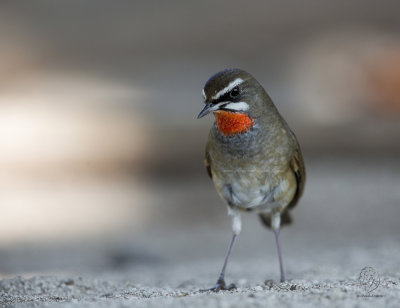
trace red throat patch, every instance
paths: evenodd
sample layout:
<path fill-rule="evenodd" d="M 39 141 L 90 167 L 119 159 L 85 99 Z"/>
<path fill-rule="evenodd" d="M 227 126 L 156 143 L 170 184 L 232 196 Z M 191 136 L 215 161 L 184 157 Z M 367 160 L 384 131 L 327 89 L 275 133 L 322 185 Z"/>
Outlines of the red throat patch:
<path fill-rule="evenodd" d="M 244 132 L 251 128 L 254 124 L 253 119 L 242 113 L 231 112 L 220 110 L 213 112 L 216 119 L 217 126 L 219 131 L 225 136 L 231 135 Z"/>

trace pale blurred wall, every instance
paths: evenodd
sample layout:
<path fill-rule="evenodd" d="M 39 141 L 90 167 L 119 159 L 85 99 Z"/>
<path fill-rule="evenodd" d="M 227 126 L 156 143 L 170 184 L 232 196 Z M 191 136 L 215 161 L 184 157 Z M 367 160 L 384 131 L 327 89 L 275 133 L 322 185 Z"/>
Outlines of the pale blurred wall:
<path fill-rule="evenodd" d="M 238 67 L 248 70 L 263 84 L 297 133 L 306 155 L 325 155 L 332 152 L 342 155 L 352 152 L 398 155 L 400 95 L 399 96 L 400 22 L 398 15 L 400 4 L 396 1 L 357 1 L 301 1 L 297 2 L 259 1 L 244 4 L 238 1 L 161 2 L 149 1 L 21 2 L 3 1 L 0 6 L 0 164 L 2 171 L 0 182 L 0 244 L 34 240 L 73 239 L 109 234 L 127 228 L 139 230 L 150 222 L 157 207 L 166 204 L 179 207 L 171 190 L 165 189 L 154 193 L 154 183 L 163 183 L 170 178 L 181 181 L 201 175 L 203 149 L 211 118 L 196 122 L 195 117 L 202 106 L 200 91 L 207 78 L 218 70 L 228 67 Z"/>

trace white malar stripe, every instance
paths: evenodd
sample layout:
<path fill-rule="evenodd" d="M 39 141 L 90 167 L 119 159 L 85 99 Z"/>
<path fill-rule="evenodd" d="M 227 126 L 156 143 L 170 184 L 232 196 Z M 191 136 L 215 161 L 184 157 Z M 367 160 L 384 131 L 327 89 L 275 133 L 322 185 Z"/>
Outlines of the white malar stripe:
<path fill-rule="evenodd" d="M 224 106 L 225 110 L 226 109 L 238 111 L 245 111 L 249 110 L 249 105 L 245 102 L 231 102 Z"/>
<path fill-rule="evenodd" d="M 237 86 L 243 82 L 243 79 L 239 78 L 236 79 L 230 83 L 224 88 L 217 93 L 216 94 L 216 95 L 212 97 L 213 100 L 218 99 L 218 98 L 232 90 L 233 88 Z"/>

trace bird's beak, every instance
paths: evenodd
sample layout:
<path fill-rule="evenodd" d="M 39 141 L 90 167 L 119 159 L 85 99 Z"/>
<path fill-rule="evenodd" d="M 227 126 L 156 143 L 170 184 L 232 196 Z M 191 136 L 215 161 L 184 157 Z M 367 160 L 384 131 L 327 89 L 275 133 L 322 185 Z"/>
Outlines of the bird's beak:
<path fill-rule="evenodd" d="M 215 105 L 211 103 L 206 103 L 205 107 L 203 108 L 199 114 L 198 113 L 197 119 L 201 118 L 213 111 L 217 110 L 219 107 L 219 105 Z"/>

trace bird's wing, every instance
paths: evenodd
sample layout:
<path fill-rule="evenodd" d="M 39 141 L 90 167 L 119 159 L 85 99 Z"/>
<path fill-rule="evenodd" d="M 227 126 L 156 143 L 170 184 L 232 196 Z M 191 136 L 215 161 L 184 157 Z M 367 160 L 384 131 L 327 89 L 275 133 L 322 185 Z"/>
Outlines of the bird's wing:
<path fill-rule="evenodd" d="M 306 177 L 304 163 L 301 151 L 299 147 L 297 147 L 296 151 L 295 151 L 291 161 L 290 162 L 290 168 L 295 176 L 297 186 L 295 194 L 291 202 L 289 203 L 288 208 L 292 208 L 296 205 L 302 194 L 304 190 L 304 188 Z"/>
<path fill-rule="evenodd" d="M 211 179 L 212 179 L 212 174 L 210 162 L 210 157 L 208 152 L 206 149 L 204 164 L 206 168 L 208 174 Z"/>
<path fill-rule="evenodd" d="M 292 199 L 288 205 L 281 214 L 281 226 L 288 225 L 292 223 L 292 219 L 288 210 L 292 208 L 296 205 L 302 194 L 304 189 L 306 173 L 305 172 L 304 164 L 301 152 L 299 146 L 293 156 L 290 162 L 289 167 L 290 165 L 290 170 L 288 174 L 292 173 L 296 182 L 296 189 L 294 195 Z M 263 223 L 266 227 L 271 228 L 271 213 L 260 213 L 259 215 Z M 293 176 L 290 176 L 292 179 L 293 181 Z"/>

